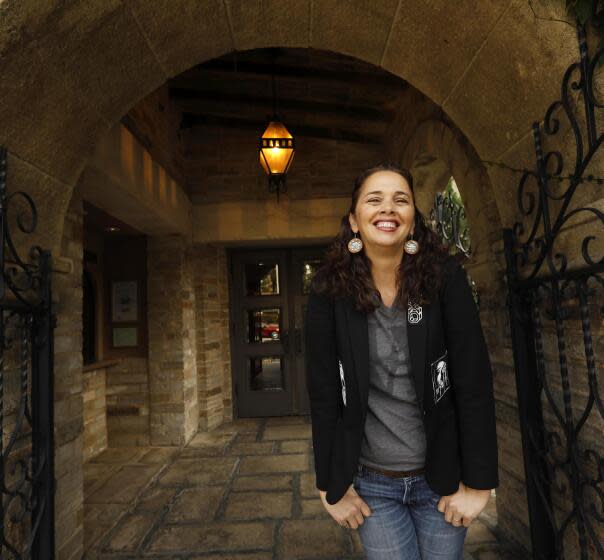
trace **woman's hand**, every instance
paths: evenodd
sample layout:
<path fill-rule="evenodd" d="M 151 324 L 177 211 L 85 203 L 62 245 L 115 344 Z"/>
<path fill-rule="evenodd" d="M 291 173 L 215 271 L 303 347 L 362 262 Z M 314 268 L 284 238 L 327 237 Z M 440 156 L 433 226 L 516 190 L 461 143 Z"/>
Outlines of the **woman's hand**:
<path fill-rule="evenodd" d="M 489 500 L 491 494 L 491 490 L 480 490 L 469 488 L 460 481 L 458 491 L 452 495 L 446 496 L 442 496 L 438 504 L 438 510 L 445 514 L 445 520 L 455 526 L 460 526 L 463 524 L 467 528 L 471 523 L 482 511 L 486 506 Z"/>
<path fill-rule="evenodd" d="M 364 500 L 358 494 L 351 483 L 347 491 L 341 499 L 334 504 L 329 504 L 325 499 L 326 491 L 319 490 L 324 507 L 327 511 L 337 523 L 343 526 L 355 529 L 364 522 L 364 517 L 371 516 L 371 510 Z"/>

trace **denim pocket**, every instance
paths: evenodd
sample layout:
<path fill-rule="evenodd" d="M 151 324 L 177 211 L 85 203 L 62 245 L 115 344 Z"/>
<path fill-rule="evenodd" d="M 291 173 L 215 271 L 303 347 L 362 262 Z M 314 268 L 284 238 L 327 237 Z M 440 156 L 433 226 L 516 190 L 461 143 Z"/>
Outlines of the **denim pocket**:
<path fill-rule="evenodd" d="M 442 496 L 432 490 L 432 489 L 427 482 L 423 474 L 418 482 L 420 484 L 419 491 L 419 499 L 426 502 L 433 504 L 436 508 Z"/>

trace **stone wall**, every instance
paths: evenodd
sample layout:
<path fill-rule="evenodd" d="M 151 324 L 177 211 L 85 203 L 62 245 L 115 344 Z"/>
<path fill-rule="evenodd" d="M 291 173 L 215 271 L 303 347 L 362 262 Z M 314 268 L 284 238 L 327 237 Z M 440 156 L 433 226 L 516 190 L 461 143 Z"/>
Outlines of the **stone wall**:
<path fill-rule="evenodd" d="M 260 165 L 257 147 L 258 136 L 247 130 L 240 130 L 224 127 L 205 126 L 193 128 L 186 137 L 186 156 L 185 170 L 190 197 L 194 205 L 222 201 L 261 200 L 277 198 L 275 194 L 269 193 L 267 176 Z M 287 180 L 287 193 L 283 196 L 283 200 L 292 199 L 324 198 L 335 196 L 349 196 L 352 190 L 354 178 L 363 169 L 383 160 L 383 146 L 377 145 L 300 136 L 296 141 L 296 151 Z"/>
<path fill-rule="evenodd" d="M 82 200 L 78 188 L 74 190 L 64 222 L 60 256 L 71 263 L 71 271 L 67 274 L 55 274 L 52 279 L 53 298 L 57 324 L 54 334 L 54 356 L 55 474 L 56 483 L 55 506 L 55 529 L 56 555 L 58 560 L 79 560 L 83 555 L 83 437 L 84 433 L 83 418 L 82 326 L 82 269 L 83 223 Z"/>
<path fill-rule="evenodd" d="M 195 281 L 196 320 L 197 330 L 198 388 L 200 411 L 199 424 L 201 430 L 211 428 L 233 417 L 229 338 L 228 283 L 225 248 L 206 245 L 195 247 L 192 255 L 193 270 Z"/>
<path fill-rule="evenodd" d="M 147 358 L 135 357 L 125 357 L 119 359 L 118 363 L 107 370 L 107 422 L 109 446 L 113 446 L 150 445 L 149 422 L 149 393 L 148 362 Z"/>
<path fill-rule="evenodd" d="M 165 168 L 169 175 L 179 183 L 184 185 L 183 137 L 179 129 L 182 114 L 170 100 L 167 86 L 165 84 L 137 102 L 123 118 L 122 122 L 149 153 L 155 161 Z"/>
<path fill-rule="evenodd" d="M 85 462 L 107 448 L 107 421 L 106 398 L 106 368 L 97 368 L 83 373 L 83 416 L 84 428 L 83 461 Z"/>
<path fill-rule="evenodd" d="M 180 235 L 152 236 L 148 241 L 148 310 L 149 356 L 150 426 L 151 445 L 180 445 L 186 443 L 197 430 L 198 414 L 197 375 L 194 312 L 195 297 L 190 267 L 190 247 Z"/>

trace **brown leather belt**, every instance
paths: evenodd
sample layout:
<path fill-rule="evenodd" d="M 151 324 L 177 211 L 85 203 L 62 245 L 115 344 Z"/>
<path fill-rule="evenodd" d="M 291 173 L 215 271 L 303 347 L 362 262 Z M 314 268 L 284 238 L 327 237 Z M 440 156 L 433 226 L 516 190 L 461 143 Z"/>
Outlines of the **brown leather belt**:
<path fill-rule="evenodd" d="M 385 470 L 363 464 L 362 465 L 363 468 L 389 477 L 395 478 L 399 478 L 415 476 L 422 475 L 426 470 L 422 468 L 410 471 L 399 471 Z"/>

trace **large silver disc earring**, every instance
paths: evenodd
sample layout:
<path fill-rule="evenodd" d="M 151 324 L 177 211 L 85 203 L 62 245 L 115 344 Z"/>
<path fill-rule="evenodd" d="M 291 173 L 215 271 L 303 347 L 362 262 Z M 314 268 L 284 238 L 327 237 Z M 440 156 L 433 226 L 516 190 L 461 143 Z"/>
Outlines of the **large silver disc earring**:
<path fill-rule="evenodd" d="M 410 234 L 409 238 L 408 239 L 404 244 L 404 251 L 409 254 L 412 255 L 416 254 L 419 250 L 419 246 L 418 242 L 413 239 L 413 234 Z"/>
<path fill-rule="evenodd" d="M 359 252 L 361 251 L 363 247 L 363 243 L 361 239 L 357 237 L 357 233 L 354 233 L 354 237 L 348 242 L 348 248 L 349 252 L 354 254 Z"/>

